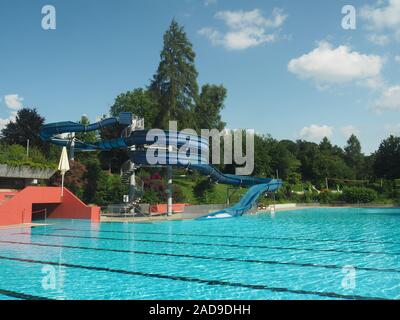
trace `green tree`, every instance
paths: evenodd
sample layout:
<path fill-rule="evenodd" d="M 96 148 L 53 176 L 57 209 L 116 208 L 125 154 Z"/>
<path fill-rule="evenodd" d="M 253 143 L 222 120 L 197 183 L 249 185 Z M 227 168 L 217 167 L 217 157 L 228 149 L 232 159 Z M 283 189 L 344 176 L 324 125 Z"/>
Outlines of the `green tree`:
<path fill-rule="evenodd" d="M 101 182 L 100 179 L 102 172 L 101 168 L 100 163 L 97 157 L 95 158 L 88 159 L 85 163 L 86 170 L 83 176 L 85 182 L 85 186 L 83 194 L 83 198 L 86 203 L 95 203 L 95 196 Z"/>
<path fill-rule="evenodd" d="M 42 116 L 40 116 L 35 108 L 31 109 L 27 108 L 23 108 L 18 111 L 15 120 L 8 123 L 1 131 L 1 141 L 10 144 L 18 144 L 24 146 L 26 146 L 28 138 L 31 146 L 35 146 L 40 148 L 44 151 L 48 151 L 49 145 L 41 140 L 39 135 L 40 127 L 44 124 L 45 120 Z"/>
<path fill-rule="evenodd" d="M 275 172 L 278 171 L 279 177 L 285 180 L 290 176 L 294 177 L 294 176 L 298 171 L 300 163 L 291 152 L 287 149 L 287 145 L 283 143 L 279 142 L 273 147 L 272 152 L 272 167 Z"/>
<path fill-rule="evenodd" d="M 297 141 L 298 149 L 297 157 L 300 162 L 300 172 L 304 181 L 310 181 L 315 184 L 319 184 L 320 186 L 324 186 L 325 178 L 353 178 L 352 170 L 347 166 L 344 160 L 344 155 L 343 151 L 340 147 L 332 145 L 328 138 L 324 138 L 319 145 L 309 142 L 299 140 Z"/>
<path fill-rule="evenodd" d="M 297 158 L 300 162 L 300 171 L 301 175 L 304 180 L 313 182 L 314 184 L 317 180 L 316 175 L 316 159 L 320 152 L 317 144 L 310 142 L 299 140 L 296 143 L 298 147 Z"/>
<path fill-rule="evenodd" d="M 80 198 L 83 199 L 83 195 L 84 189 L 87 183 L 86 178 L 85 179 L 87 169 L 83 164 L 78 161 L 74 161 L 70 163 L 70 169 L 65 175 L 65 187 L 66 187 Z M 50 179 L 50 184 L 60 186 L 61 184 L 61 176 L 58 172 Z"/>
<path fill-rule="evenodd" d="M 111 173 L 120 173 L 120 170 L 123 163 L 129 159 L 127 149 L 114 149 L 106 151 L 101 151 L 97 154 L 100 161 L 102 169 L 107 170 Z M 122 126 L 117 124 L 118 125 L 103 127 L 100 131 L 100 140 L 109 140 L 119 138 L 124 129 Z M 102 120 L 108 117 L 103 115 Z M 119 113 L 117 111 L 117 116 Z"/>
<path fill-rule="evenodd" d="M 93 163 L 98 161 L 98 151 L 92 151 L 90 152 L 75 152 L 75 159 L 83 164 L 89 169 L 88 167 Z M 89 132 L 84 132 L 76 133 L 75 138 L 79 141 L 81 141 L 87 143 L 94 143 L 99 140 L 98 137 L 98 133 L 95 131 L 87 131 Z M 81 119 L 77 122 L 80 124 L 85 125 L 90 125 L 90 121 L 86 115 L 82 115 Z"/>
<path fill-rule="evenodd" d="M 90 131 L 86 132 L 76 133 L 75 138 L 83 142 L 90 143 L 96 142 L 97 140 L 96 132 L 94 131 Z M 78 122 L 79 124 L 86 125 L 86 126 L 90 124 L 89 118 L 85 115 L 82 115 L 81 119 Z"/>
<path fill-rule="evenodd" d="M 333 146 L 330 141 L 327 137 L 324 137 L 320 143 L 319 145 L 319 149 L 320 151 L 328 154 L 333 152 Z"/>
<path fill-rule="evenodd" d="M 399 164 L 400 160 L 400 137 L 396 137 L 392 135 L 390 137 L 382 141 L 378 150 L 375 156 L 375 161 L 373 167 L 375 175 L 379 178 L 394 179 L 400 178 L 400 168 Z"/>
<path fill-rule="evenodd" d="M 193 111 L 198 99 L 198 89 L 197 78 L 198 74 L 195 67 L 195 54 L 183 28 L 173 19 L 169 28 L 163 36 L 164 45 L 160 55 L 161 60 L 149 88 L 159 106 L 159 111 L 155 121 L 158 127 L 164 129 L 168 127 L 168 120 L 177 120 L 179 128 L 194 128 L 194 115 Z"/>
<path fill-rule="evenodd" d="M 345 152 L 344 157 L 345 160 L 347 165 L 353 170 L 354 174 L 357 179 L 364 177 L 365 177 L 365 173 L 363 173 L 364 156 L 361 151 L 361 146 L 360 142 L 356 136 L 355 135 L 351 135 L 347 142 L 347 144 L 345 148 L 344 149 Z"/>
<path fill-rule="evenodd" d="M 256 134 L 254 138 L 254 175 L 262 177 L 268 177 L 272 175 L 272 150 L 273 146 L 277 143 L 270 135 L 262 135 Z"/>
<path fill-rule="evenodd" d="M 352 171 L 346 164 L 342 158 L 338 156 L 332 154 L 324 153 L 317 153 L 315 158 L 314 169 L 314 181 L 318 182 L 321 186 L 325 186 L 325 178 L 337 178 L 337 179 L 341 178 L 346 179 L 353 178 Z"/>
<path fill-rule="evenodd" d="M 342 198 L 345 202 L 350 203 L 370 203 L 377 199 L 377 195 L 376 191 L 368 188 L 358 187 L 353 187 L 349 188 L 345 188 L 343 191 Z"/>
<path fill-rule="evenodd" d="M 117 204 L 122 202 L 123 195 L 128 194 L 128 186 L 123 184 L 119 175 L 110 174 L 104 171 L 100 171 L 98 178 L 98 186 L 96 190 L 94 195 L 93 202 L 94 203 L 100 206 L 106 206 L 110 204 Z"/>
<path fill-rule="evenodd" d="M 213 202 L 213 200 L 215 192 L 215 183 L 213 183 L 210 179 L 206 179 L 202 178 L 203 179 L 198 180 L 195 185 L 193 189 L 193 193 L 195 197 L 199 203 L 204 203 L 208 204 Z"/>
<path fill-rule="evenodd" d="M 121 112 L 130 112 L 140 118 L 145 118 L 145 128 L 152 128 L 156 125 L 155 121 L 159 111 L 158 104 L 151 93 L 147 90 L 141 88 L 137 88 L 132 91 L 120 94 L 115 100 L 114 104 L 110 107 L 110 114 L 116 118 Z"/>
<path fill-rule="evenodd" d="M 221 130 L 225 127 L 226 123 L 222 121 L 220 112 L 224 107 L 224 101 L 227 94 L 227 90 L 221 85 L 215 85 L 206 84 L 202 88 L 199 100 L 197 106 L 196 104 L 195 112 L 197 129 L 216 129 Z"/>

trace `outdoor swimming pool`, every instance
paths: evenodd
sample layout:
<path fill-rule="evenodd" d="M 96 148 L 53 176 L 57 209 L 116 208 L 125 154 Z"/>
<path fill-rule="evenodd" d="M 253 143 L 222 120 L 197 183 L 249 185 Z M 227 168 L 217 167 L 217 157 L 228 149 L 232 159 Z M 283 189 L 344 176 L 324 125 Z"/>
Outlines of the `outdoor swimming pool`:
<path fill-rule="evenodd" d="M 62 299 L 351 299 L 400 298 L 400 209 L 309 209 L 300 211 L 278 212 L 273 219 L 268 214 L 215 221 L 187 221 L 144 223 L 112 223 L 92 224 L 84 221 L 50 220 L 53 225 L 22 229 L 0 230 L 0 299 L 35 299 L 39 298 Z"/>

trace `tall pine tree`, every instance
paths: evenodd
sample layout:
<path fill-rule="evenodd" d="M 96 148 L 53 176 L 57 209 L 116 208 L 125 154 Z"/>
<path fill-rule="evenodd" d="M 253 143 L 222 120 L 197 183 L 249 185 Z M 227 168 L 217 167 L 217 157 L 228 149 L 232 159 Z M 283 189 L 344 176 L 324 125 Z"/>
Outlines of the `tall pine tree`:
<path fill-rule="evenodd" d="M 364 156 L 361 151 L 361 146 L 360 142 L 357 137 L 353 134 L 352 134 L 348 140 L 347 143 L 346 147 L 344 149 L 345 154 L 344 155 L 345 160 L 348 166 L 353 170 L 354 174 L 357 179 L 365 178 L 365 174 L 362 169 L 363 169 Z"/>
<path fill-rule="evenodd" d="M 164 129 L 168 127 L 168 120 L 177 120 L 179 129 L 186 128 L 191 128 L 195 127 L 194 109 L 198 99 L 198 89 L 197 78 L 198 74 L 195 67 L 195 54 L 193 50 L 192 45 L 188 39 L 184 30 L 174 19 L 169 28 L 164 35 L 164 45 L 160 55 L 161 60 L 149 88 L 159 105 L 159 111 L 155 122 L 158 127 Z"/>

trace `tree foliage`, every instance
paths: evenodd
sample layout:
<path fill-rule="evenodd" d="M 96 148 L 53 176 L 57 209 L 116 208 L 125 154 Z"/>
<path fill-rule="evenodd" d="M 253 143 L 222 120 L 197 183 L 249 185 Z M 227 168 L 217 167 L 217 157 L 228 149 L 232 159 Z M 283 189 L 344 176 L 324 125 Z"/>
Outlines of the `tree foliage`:
<path fill-rule="evenodd" d="M 384 178 L 379 184 L 370 182 L 370 189 L 360 188 L 348 188 L 344 190 L 343 199 L 350 202 L 368 202 L 376 199 L 375 189 L 382 195 L 393 198 L 399 198 L 399 184 L 395 179 L 400 179 L 400 137 L 391 136 L 382 142 L 377 152 L 367 156 L 362 153 L 360 141 L 354 134 L 348 140 L 344 148 L 334 145 L 328 138 L 324 138 L 319 144 L 302 140 L 294 141 L 284 140 L 280 141 L 269 135 L 258 135 L 255 138 L 254 170 L 253 175 L 263 177 L 279 177 L 285 180 L 285 187 L 277 194 L 277 200 L 292 195 L 292 190 L 298 187 L 310 190 L 312 185 L 325 189 L 325 178 L 333 178 L 345 180 L 358 179 L 374 180 Z M 117 116 L 122 112 L 131 112 L 138 117 L 145 118 L 145 128 L 167 128 L 169 120 L 177 120 L 179 128 L 214 129 L 222 130 L 226 125 L 222 118 L 221 113 L 225 106 L 227 91 L 223 85 L 205 84 L 199 87 L 195 59 L 196 55 L 183 27 L 173 20 L 164 35 L 158 66 L 147 88 L 134 88 L 117 96 L 109 111 L 110 116 Z M 122 195 L 128 192 L 127 185 L 122 183 L 119 173 L 122 164 L 129 159 L 127 150 L 114 150 L 106 152 L 77 153 L 75 162 L 71 163 L 71 170 L 67 173 L 65 184 L 85 201 L 102 205 L 122 201 Z M 39 136 L 39 130 L 45 120 L 35 109 L 24 108 L 18 111 L 15 120 L 6 125 L 0 135 L 0 163 L 57 163 L 61 149 L 42 142 Z M 148 174 L 143 176 L 145 193 L 143 200 L 151 203 L 166 202 L 166 179 L 149 169 L 142 169 Z M 100 138 L 104 140 L 112 139 L 120 136 L 123 128 L 117 125 L 113 127 L 101 128 L 99 135 L 92 132 L 76 134 L 77 139 L 87 142 L 93 142 Z M 193 193 L 200 202 L 212 202 L 214 198 L 215 185 L 207 179 L 199 178 L 193 188 Z M 319 194 L 309 193 L 298 200 L 330 202 L 339 199 L 336 193 L 323 192 Z M 180 189 L 174 186 L 174 201 L 186 201 Z M 233 174 L 234 165 L 220 165 L 220 169 Z M 26 157 L 25 146 L 28 138 L 32 147 L 29 158 Z M 83 115 L 79 122 L 85 125 L 89 124 L 89 119 Z M 59 183 L 59 175 L 55 182 Z"/>
<path fill-rule="evenodd" d="M 145 118 L 145 128 L 154 128 L 156 125 L 156 118 L 158 114 L 159 107 L 157 102 L 149 91 L 141 88 L 138 88 L 131 91 L 118 95 L 110 109 L 110 115 L 116 117 L 122 112 L 130 112 L 140 118 Z"/>
<path fill-rule="evenodd" d="M 95 131 L 87 131 L 89 132 L 84 132 L 76 133 L 75 138 L 81 141 L 88 143 L 92 143 L 96 141 L 97 140 L 97 136 Z M 89 118 L 85 115 L 82 115 L 80 120 L 77 123 L 81 124 L 86 126 L 90 124 Z"/>
<path fill-rule="evenodd" d="M 158 127 L 163 129 L 167 128 L 167 120 L 176 120 L 180 128 L 194 128 L 193 111 L 198 100 L 198 88 L 197 79 L 198 73 L 195 66 L 195 55 L 192 45 L 188 39 L 184 30 L 174 19 L 169 28 L 163 36 L 164 44 L 160 56 L 161 61 L 149 87 L 150 91 L 154 96 L 159 106 L 158 114 L 156 120 Z"/>
<path fill-rule="evenodd" d="M 355 178 L 360 179 L 365 178 L 367 173 L 363 172 L 364 156 L 361 151 L 361 144 L 357 137 L 353 134 L 354 135 L 351 135 L 347 142 L 347 144 L 344 149 L 345 154 L 344 157 L 346 163 L 353 171 Z"/>
<path fill-rule="evenodd" d="M 40 116 L 35 108 L 31 109 L 27 108 L 23 108 L 18 111 L 14 121 L 10 121 L 1 131 L 1 141 L 8 144 L 18 144 L 23 146 L 27 146 L 27 140 L 29 140 L 30 145 L 40 148 L 44 151 L 48 151 L 48 144 L 44 142 L 40 139 L 39 134 L 40 127 L 44 124 L 45 120 L 42 116 Z"/>
<path fill-rule="evenodd" d="M 370 203 L 377 199 L 377 195 L 376 191 L 368 188 L 354 187 L 350 188 L 345 188 L 343 191 L 342 198 L 345 202 L 353 204 L 360 203 Z"/>
<path fill-rule="evenodd" d="M 390 137 L 382 141 L 377 152 L 376 152 L 374 165 L 373 166 L 376 176 L 388 179 L 395 179 L 400 178 L 400 137 L 396 137 L 392 135 Z"/>
<path fill-rule="evenodd" d="M 200 178 L 196 183 L 193 189 L 193 193 L 195 197 L 199 203 L 208 204 L 208 203 L 212 203 L 213 197 L 215 190 L 215 184 L 209 179 Z"/>
<path fill-rule="evenodd" d="M 207 84 L 202 87 L 201 94 L 195 109 L 196 123 L 196 129 L 216 129 L 221 130 L 225 127 L 226 123 L 222 121 L 221 116 L 221 111 L 224 107 L 224 101 L 227 94 L 227 90 L 221 85 L 213 85 Z"/>

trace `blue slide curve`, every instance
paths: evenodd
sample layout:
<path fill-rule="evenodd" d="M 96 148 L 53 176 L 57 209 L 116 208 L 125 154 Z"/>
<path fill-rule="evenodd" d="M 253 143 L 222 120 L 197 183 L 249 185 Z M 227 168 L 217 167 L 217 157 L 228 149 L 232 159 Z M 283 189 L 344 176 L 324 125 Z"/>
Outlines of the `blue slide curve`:
<path fill-rule="evenodd" d="M 217 168 L 208 163 L 208 152 L 209 146 L 208 139 L 199 136 L 181 132 L 167 131 L 162 135 L 154 133 L 148 130 L 138 130 L 132 132 L 129 136 L 108 140 L 104 140 L 94 143 L 87 143 L 79 141 L 75 141 L 75 149 L 82 151 L 105 151 L 115 149 L 125 149 L 135 145 L 135 149 L 130 151 L 131 160 L 136 164 L 146 166 L 151 166 L 147 156 L 147 146 L 154 148 L 156 157 L 159 163 L 155 165 L 171 165 L 188 169 L 196 170 L 216 182 L 230 185 L 250 187 L 240 201 L 233 206 L 210 214 L 199 219 L 226 218 L 240 216 L 250 210 L 256 202 L 259 196 L 264 193 L 276 191 L 282 185 L 282 181 L 277 179 L 260 178 L 249 176 L 241 176 L 221 173 Z M 48 141 L 56 145 L 63 146 L 71 145 L 69 140 L 57 137 L 57 135 L 68 133 L 80 133 L 98 130 L 105 127 L 110 126 L 119 125 L 123 127 L 128 127 L 132 122 L 132 113 L 121 113 L 118 118 L 110 118 L 88 125 L 84 125 L 73 122 L 60 122 L 43 125 L 40 131 L 41 140 Z M 163 150 L 162 146 L 173 146 L 172 149 L 167 149 Z M 183 146 L 187 152 L 178 152 Z M 197 151 L 191 153 L 189 150 Z"/>

